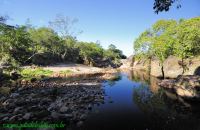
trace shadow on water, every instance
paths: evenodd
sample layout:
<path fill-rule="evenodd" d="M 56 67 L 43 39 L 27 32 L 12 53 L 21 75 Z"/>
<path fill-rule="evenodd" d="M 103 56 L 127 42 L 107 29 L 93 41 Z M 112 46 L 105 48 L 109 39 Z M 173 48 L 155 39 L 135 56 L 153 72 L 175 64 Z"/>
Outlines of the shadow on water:
<path fill-rule="evenodd" d="M 121 78 L 117 81 L 112 81 L 115 83 L 109 84 L 107 81 L 104 85 L 104 88 L 107 95 L 105 99 L 105 104 L 95 107 L 88 118 L 80 129 L 85 130 L 96 129 L 94 130 L 119 129 L 128 129 L 132 130 L 143 129 L 153 130 L 158 129 L 163 130 L 161 129 L 172 130 L 176 129 L 187 130 L 195 130 L 200 129 L 200 114 L 198 110 L 199 107 L 194 107 L 184 102 L 171 92 L 164 90 L 158 86 L 159 79 L 148 75 L 147 73 L 139 71 L 129 71 L 121 73 Z"/>

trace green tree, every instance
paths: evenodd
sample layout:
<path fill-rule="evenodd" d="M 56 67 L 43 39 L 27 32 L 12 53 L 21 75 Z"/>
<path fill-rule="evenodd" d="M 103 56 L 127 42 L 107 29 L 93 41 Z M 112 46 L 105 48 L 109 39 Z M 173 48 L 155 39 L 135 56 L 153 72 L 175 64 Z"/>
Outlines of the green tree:
<path fill-rule="evenodd" d="M 94 43 L 93 42 L 89 43 L 84 42 L 80 42 L 79 41 L 78 46 L 80 50 L 80 55 L 83 60 L 84 60 L 85 64 L 92 65 L 93 65 L 94 61 L 95 60 L 99 58 L 101 59 L 103 56 L 103 49 L 100 44 Z"/>
<path fill-rule="evenodd" d="M 182 71 L 183 75 L 187 68 L 186 63 L 184 63 L 184 59 L 199 55 L 200 53 L 200 17 L 195 17 L 197 18 L 194 18 L 186 20 L 181 20 L 178 27 L 176 29 L 176 42 L 174 46 L 174 54 L 179 57 L 182 59 L 181 63 L 183 69 L 183 73 Z"/>
<path fill-rule="evenodd" d="M 175 34 L 175 31 L 172 30 L 177 26 L 176 21 L 172 20 L 160 20 L 153 25 L 152 28 L 142 33 L 138 39 L 134 42 L 134 49 L 137 57 L 138 56 L 140 58 L 144 58 L 144 57 L 151 60 L 152 56 L 154 56 L 158 58 L 161 66 L 162 77 L 164 78 L 165 76 L 163 66 L 164 61 L 168 56 L 172 54 L 173 50 L 173 46 L 175 41 L 175 39 L 173 35 Z M 151 65 L 151 62 L 150 63 Z"/>

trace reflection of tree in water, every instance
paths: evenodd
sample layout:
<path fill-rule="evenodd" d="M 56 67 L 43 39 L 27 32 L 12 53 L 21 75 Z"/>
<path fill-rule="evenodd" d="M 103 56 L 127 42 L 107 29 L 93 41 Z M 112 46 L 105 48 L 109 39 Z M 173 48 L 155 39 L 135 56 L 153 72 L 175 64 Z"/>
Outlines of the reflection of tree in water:
<path fill-rule="evenodd" d="M 148 121 L 153 129 L 157 129 L 163 127 L 161 128 L 168 129 L 190 129 L 188 128 L 195 129 L 199 129 L 200 127 L 199 128 L 200 119 L 195 117 L 189 110 L 184 108 L 185 107 L 181 104 L 174 100 L 170 100 L 165 94 L 165 90 L 161 89 L 158 90 L 157 93 L 153 93 L 150 89 L 147 84 L 140 84 L 142 85 L 135 88 L 134 87 L 133 96 L 133 100 L 136 105 L 137 103 L 138 108 L 147 116 Z"/>
<path fill-rule="evenodd" d="M 120 73 L 116 73 L 115 76 L 116 77 L 112 80 L 108 80 L 107 82 L 109 86 L 113 86 L 117 83 L 116 82 L 121 80 L 122 78 L 121 74 Z"/>
<path fill-rule="evenodd" d="M 149 84 L 150 82 L 150 76 L 144 71 L 139 72 L 141 71 L 132 71 L 131 74 L 131 76 L 129 76 L 129 80 L 130 79 L 136 82 L 142 82 L 146 84 Z"/>

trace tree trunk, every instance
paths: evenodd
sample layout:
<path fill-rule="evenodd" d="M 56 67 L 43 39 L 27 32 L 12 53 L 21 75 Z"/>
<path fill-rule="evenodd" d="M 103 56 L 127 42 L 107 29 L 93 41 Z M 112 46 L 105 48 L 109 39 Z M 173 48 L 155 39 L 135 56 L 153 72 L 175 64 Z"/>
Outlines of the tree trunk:
<path fill-rule="evenodd" d="M 151 67 L 152 57 L 149 57 L 149 66 L 148 67 L 149 75 L 151 75 Z"/>
<path fill-rule="evenodd" d="M 182 61 L 182 70 L 183 68 L 182 75 L 186 72 L 185 71 L 184 60 L 183 57 L 181 63 Z"/>
<path fill-rule="evenodd" d="M 165 78 L 164 69 L 163 64 L 161 68 L 162 74 L 162 78 L 164 79 Z"/>

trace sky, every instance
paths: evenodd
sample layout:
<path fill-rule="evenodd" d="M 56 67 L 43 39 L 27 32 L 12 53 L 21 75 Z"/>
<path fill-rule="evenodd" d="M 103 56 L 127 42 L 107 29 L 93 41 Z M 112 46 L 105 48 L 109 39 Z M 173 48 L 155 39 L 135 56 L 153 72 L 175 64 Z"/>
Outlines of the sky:
<path fill-rule="evenodd" d="M 77 39 L 81 41 L 92 42 L 99 41 L 104 48 L 107 48 L 109 44 L 113 44 L 124 52 L 125 55 L 130 56 L 133 52 L 133 43 L 136 38 L 144 31 L 149 28 L 158 20 L 163 19 L 177 19 L 184 18 L 186 19 L 194 17 L 200 16 L 200 0 L 179 0 L 182 6 L 179 10 L 174 6 L 170 8 L 170 11 L 164 12 L 158 14 L 154 13 L 153 6 L 154 0 L 0 0 L 0 15 L 8 15 L 10 19 L 7 24 L 18 25 L 26 24 L 25 23 L 29 17 L 31 24 L 37 27 L 48 26 L 48 22 L 53 20 L 57 14 L 61 14 L 69 17 L 72 19 L 76 18 L 78 21 L 74 26 L 74 32 L 82 30 L 82 34 L 77 34 Z"/>

